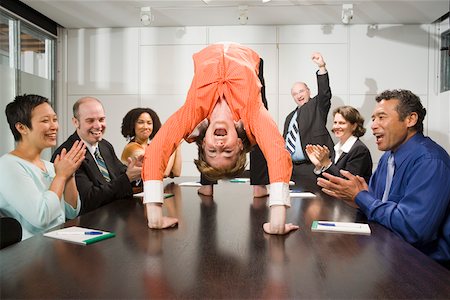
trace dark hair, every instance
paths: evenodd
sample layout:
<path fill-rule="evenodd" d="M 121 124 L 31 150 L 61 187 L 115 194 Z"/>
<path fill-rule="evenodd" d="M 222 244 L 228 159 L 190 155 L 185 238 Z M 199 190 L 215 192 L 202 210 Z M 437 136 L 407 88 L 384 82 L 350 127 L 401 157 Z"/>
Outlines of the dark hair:
<path fill-rule="evenodd" d="M 9 126 L 12 132 L 15 141 L 19 141 L 23 138 L 20 133 L 16 128 L 16 124 L 20 123 L 26 126 L 30 129 L 32 129 L 31 119 L 31 115 L 34 108 L 44 103 L 50 104 L 48 99 L 44 97 L 37 95 L 29 95 L 25 94 L 16 96 L 13 101 L 9 103 L 6 107 L 5 112 Z"/>
<path fill-rule="evenodd" d="M 90 100 L 93 100 L 98 102 L 102 107 L 103 109 L 103 106 L 102 102 L 98 99 L 94 97 L 89 96 L 87 97 L 83 97 L 79 99 L 74 103 L 73 108 L 73 118 L 74 116 L 77 120 L 79 117 L 79 108 L 81 104 Z"/>
<path fill-rule="evenodd" d="M 139 117 L 143 113 L 148 113 L 152 119 L 153 125 L 153 130 L 149 138 L 150 140 L 154 137 L 161 127 L 161 122 L 156 112 L 149 108 L 134 108 L 127 113 L 124 117 L 122 121 L 121 133 L 126 139 L 131 139 L 135 137 L 135 125 Z"/>
<path fill-rule="evenodd" d="M 341 114 L 344 119 L 348 122 L 352 124 L 356 124 L 357 125 L 355 129 L 352 134 L 357 137 L 361 137 L 365 134 L 366 130 L 363 125 L 364 123 L 364 119 L 361 115 L 357 109 L 351 106 L 340 106 L 333 111 L 333 115 L 334 117 L 337 113 Z"/>
<path fill-rule="evenodd" d="M 387 90 L 383 92 L 376 97 L 376 101 L 379 102 L 383 100 L 387 101 L 393 99 L 399 100 L 396 110 L 399 115 L 400 121 L 402 121 L 413 112 L 417 113 L 418 117 L 417 123 L 413 127 L 418 133 L 423 133 L 423 121 L 426 114 L 426 110 L 421 103 L 420 98 L 409 90 L 397 89 L 395 90 Z"/>
<path fill-rule="evenodd" d="M 194 162 L 197 168 L 207 179 L 212 181 L 221 179 L 226 178 L 233 178 L 237 177 L 242 174 L 245 170 L 246 164 L 246 153 L 250 151 L 252 147 L 244 129 L 240 127 L 236 128 L 238 136 L 242 141 L 243 145 L 243 149 L 239 155 L 235 165 L 229 168 L 223 169 L 218 169 L 211 166 L 206 162 L 205 154 L 204 150 L 202 146 L 204 137 L 206 133 L 207 127 L 205 127 L 200 129 L 199 135 L 196 139 L 196 143 L 198 148 L 198 159 L 194 160 Z"/>

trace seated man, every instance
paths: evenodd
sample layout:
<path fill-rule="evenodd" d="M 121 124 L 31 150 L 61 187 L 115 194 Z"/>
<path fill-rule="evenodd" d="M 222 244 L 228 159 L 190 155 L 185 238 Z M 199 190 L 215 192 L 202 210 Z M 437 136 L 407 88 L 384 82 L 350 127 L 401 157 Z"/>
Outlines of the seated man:
<path fill-rule="evenodd" d="M 199 148 L 199 158 L 196 162 L 199 171 L 211 180 L 236 177 L 245 169 L 246 153 L 252 145 L 258 144 L 267 159 L 270 183 L 270 191 L 269 204 L 271 208 L 270 223 L 264 224 L 264 231 L 273 234 L 284 234 L 299 227 L 291 224 L 285 224 L 286 216 L 286 207 L 290 207 L 289 188 L 289 181 L 292 169 L 292 163 L 281 136 L 275 123 L 261 101 L 261 84 L 258 78 L 259 56 L 249 48 L 235 44 L 214 44 L 194 55 L 195 73 L 185 104 L 167 120 L 146 150 L 143 169 L 144 191 L 144 202 L 147 208 L 148 224 L 150 228 L 165 228 L 174 226 L 179 220 L 162 216 L 163 189 L 163 172 L 170 156 L 176 148 L 180 140 L 184 138 L 188 142 L 193 142 L 195 134 Z"/>
<path fill-rule="evenodd" d="M 370 221 L 378 222 L 398 235 L 429 256 L 445 266 L 450 267 L 450 158 L 444 149 L 429 138 L 423 135 L 423 122 L 426 112 L 417 96 L 407 90 L 394 90 L 381 93 L 376 99 L 377 103 L 372 118 L 372 129 L 379 150 L 386 151 L 380 160 L 377 168 L 371 178 L 368 186 L 362 177 L 354 175 L 346 171 L 340 171 L 347 178 L 339 178 L 323 172 L 325 178 L 318 178 L 318 184 L 324 192 L 334 197 L 349 201 L 354 201 L 366 215 Z"/>
<path fill-rule="evenodd" d="M 72 120 L 76 130 L 54 153 L 51 160 L 53 162 L 62 149 L 70 149 L 76 141 L 82 140 L 86 146 L 87 150 L 85 159 L 75 174 L 76 184 L 79 192 L 81 203 L 81 208 L 80 215 L 93 210 L 103 205 L 115 200 L 127 198 L 132 196 L 132 188 L 131 181 L 140 179 L 141 169 L 141 162 L 130 159 L 128 167 L 123 164 L 117 157 L 112 145 L 107 141 L 102 138 L 106 128 L 106 119 L 103 107 L 99 99 L 91 97 L 83 97 L 76 102 L 73 107 L 73 116 Z"/>

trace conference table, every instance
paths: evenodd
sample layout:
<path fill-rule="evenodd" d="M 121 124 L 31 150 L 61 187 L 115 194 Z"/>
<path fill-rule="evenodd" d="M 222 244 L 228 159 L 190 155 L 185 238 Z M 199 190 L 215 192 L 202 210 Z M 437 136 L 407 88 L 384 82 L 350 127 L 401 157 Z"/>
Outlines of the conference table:
<path fill-rule="evenodd" d="M 37 235 L 0 251 L 1 275 L 1 299 L 17 298 L 61 299 L 66 298 L 89 299 L 138 299 L 142 298 L 173 299 L 263 299 L 309 299 L 442 298 L 450 298 L 450 271 L 436 263 L 381 225 L 369 222 L 372 235 L 312 232 L 311 225 L 314 220 L 324 220 L 369 223 L 359 210 L 343 201 L 329 197 L 319 191 L 314 183 L 294 186 L 292 188 L 314 193 L 313 197 L 293 197 L 287 215 L 287 221 L 299 225 L 300 229 L 283 236 L 268 235 L 263 232 L 262 225 L 269 219 L 268 197 L 253 198 L 252 189 L 248 182 L 219 181 L 212 197 L 198 195 L 196 187 L 180 186 L 179 183 L 197 179 L 185 177 L 165 180 L 165 192 L 175 195 L 165 200 L 164 214 L 179 218 L 179 225 L 171 229 L 157 230 L 148 228 L 142 199 L 138 197 L 116 201 L 52 229 L 77 226 L 114 232 L 116 237 L 85 246 Z"/>

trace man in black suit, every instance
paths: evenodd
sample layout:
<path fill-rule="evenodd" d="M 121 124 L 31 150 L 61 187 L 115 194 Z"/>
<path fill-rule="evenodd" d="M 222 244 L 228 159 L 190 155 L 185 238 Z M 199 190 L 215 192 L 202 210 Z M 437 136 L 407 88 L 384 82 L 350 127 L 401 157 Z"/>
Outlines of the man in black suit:
<path fill-rule="evenodd" d="M 128 167 L 123 164 L 117 157 L 112 145 L 107 141 L 102 138 L 106 128 L 106 119 L 102 103 L 97 99 L 93 97 L 83 97 L 76 102 L 73 107 L 73 116 L 72 121 L 77 130 L 53 153 L 51 161 L 53 161 L 63 148 L 70 149 L 76 140 L 82 140 L 86 146 L 86 157 L 82 164 L 76 172 L 75 177 L 81 201 L 81 208 L 80 215 L 93 210 L 103 205 L 119 199 L 129 198 L 133 195 L 131 181 L 140 179 L 142 162 L 130 159 Z"/>
<path fill-rule="evenodd" d="M 297 184 L 301 184 L 303 180 L 316 180 L 315 176 L 313 172 L 314 166 L 309 160 L 305 150 L 307 144 L 311 144 L 326 145 L 330 151 L 333 151 L 334 144 L 326 127 L 327 118 L 331 105 L 331 90 L 329 84 L 329 78 L 325 63 L 320 53 L 313 53 L 312 58 L 313 62 L 317 64 L 319 68 L 317 72 L 318 95 L 310 99 L 310 91 L 307 85 L 303 82 L 295 82 L 291 90 L 291 94 L 298 107 L 288 115 L 285 121 L 283 135 L 286 141 L 286 146 L 291 155 L 293 162 L 292 180 Z"/>

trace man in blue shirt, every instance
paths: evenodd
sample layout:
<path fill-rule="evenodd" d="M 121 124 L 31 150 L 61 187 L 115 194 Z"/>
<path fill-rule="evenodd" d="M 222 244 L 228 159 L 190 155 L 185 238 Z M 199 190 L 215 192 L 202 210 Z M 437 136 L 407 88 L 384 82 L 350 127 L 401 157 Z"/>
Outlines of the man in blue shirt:
<path fill-rule="evenodd" d="M 426 112 L 421 103 L 419 97 L 407 90 L 387 90 L 376 97 L 377 104 L 372 117 L 372 129 L 379 150 L 386 151 L 380 160 L 377 169 L 372 176 L 368 187 L 363 178 L 344 171 L 340 171 L 348 180 L 327 174 L 323 174 L 326 178 L 318 178 L 318 184 L 324 192 L 334 197 L 349 201 L 354 201 L 370 220 L 377 222 L 388 228 L 426 254 L 448 268 L 450 267 L 450 159 L 448 153 L 440 146 L 428 137 L 423 136 L 423 122 Z M 389 180 L 389 172 L 394 172 Z"/>

